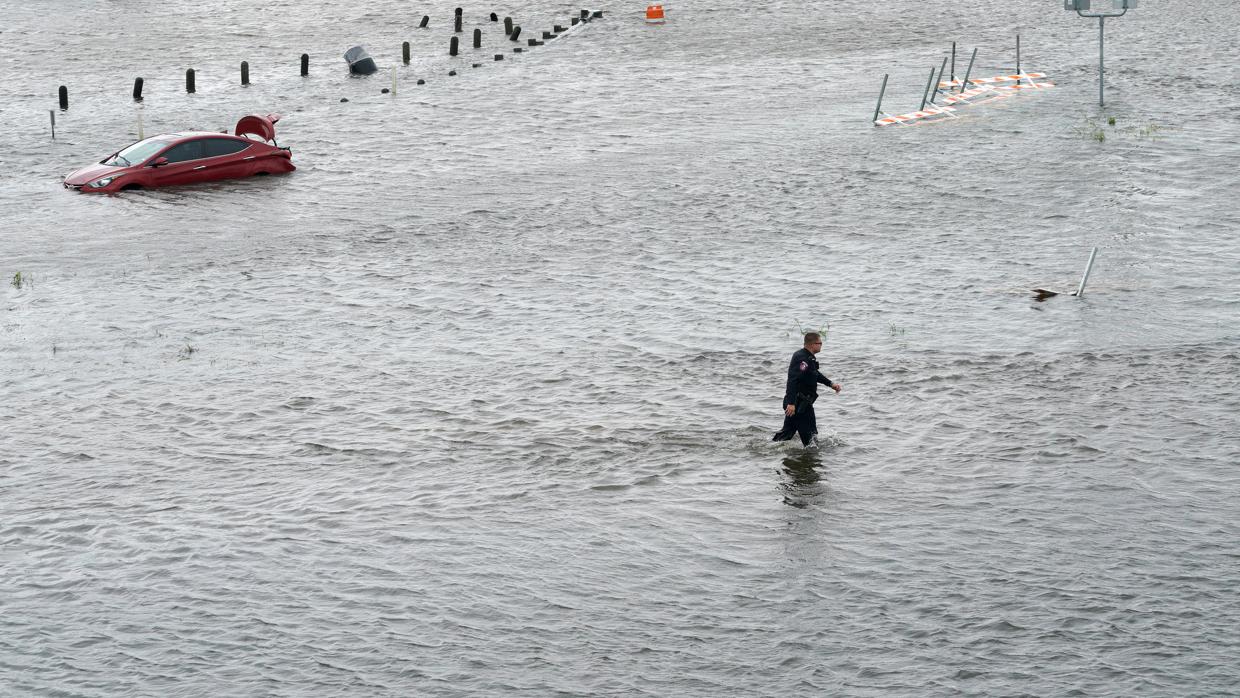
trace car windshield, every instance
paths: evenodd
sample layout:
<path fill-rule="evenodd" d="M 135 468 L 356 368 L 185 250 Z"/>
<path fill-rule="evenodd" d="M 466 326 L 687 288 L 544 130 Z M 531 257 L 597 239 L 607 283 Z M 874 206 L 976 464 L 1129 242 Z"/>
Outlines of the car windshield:
<path fill-rule="evenodd" d="M 114 166 L 127 166 L 139 164 L 158 152 L 167 145 L 169 141 L 162 137 L 153 137 L 132 144 L 113 156 L 105 160 L 102 164 Z"/>

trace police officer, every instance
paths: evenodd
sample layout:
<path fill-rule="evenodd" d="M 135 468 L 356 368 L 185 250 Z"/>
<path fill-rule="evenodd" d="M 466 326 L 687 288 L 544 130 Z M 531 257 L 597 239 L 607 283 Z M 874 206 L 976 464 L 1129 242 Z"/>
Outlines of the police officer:
<path fill-rule="evenodd" d="M 782 429 L 773 436 L 774 441 L 789 441 L 794 434 L 799 435 L 803 445 L 809 446 L 817 431 L 813 404 L 817 397 L 817 384 L 822 383 L 838 393 L 841 389 L 838 383 L 833 382 L 821 373 L 815 356 L 822 348 L 821 334 L 807 331 L 804 336 L 804 347 L 793 354 L 789 367 L 785 395 L 783 399 L 785 418 Z"/>

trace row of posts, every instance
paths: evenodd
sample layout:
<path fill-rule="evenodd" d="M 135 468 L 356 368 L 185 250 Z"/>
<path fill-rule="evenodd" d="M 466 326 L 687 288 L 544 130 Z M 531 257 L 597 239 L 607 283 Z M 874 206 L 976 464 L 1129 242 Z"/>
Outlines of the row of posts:
<path fill-rule="evenodd" d="M 503 21 L 506 36 L 513 41 L 518 41 L 522 27 L 513 24 L 511 17 L 505 17 Z M 553 31 L 542 33 L 543 41 L 531 38 L 526 42 L 530 46 L 541 46 L 545 40 L 551 39 L 567 29 L 560 25 L 554 25 Z M 603 11 L 590 12 L 582 9 L 579 17 L 571 18 L 571 26 L 603 16 Z M 193 68 L 185 70 L 185 91 L 192 94 L 196 92 L 196 74 Z M 59 108 L 64 111 L 69 109 L 68 87 L 61 85 L 58 90 Z M 134 82 L 132 98 L 136 101 L 142 101 L 144 82 L 143 77 L 137 77 Z M 248 61 L 242 61 L 240 65 L 241 85 L 246 86 L 250 85 Z M 300 56 L 300 75 L 304 77 L 309 75 L 309 55 L 304 53 Z M 410 62 L 411 43 L 407 41 L 402 43 L 402 62 L 407 66 Z M 463 12 L 462 8 L 455 8 L 455 32 L 460 33 Z M 458 38 L 454 36 L 449 41 L 449 56 L 458 56 Z M 473 34 L 473 48 L 481 48 L 482 36 L 481 29 L 475 28 Z M 424 15 L 418 27 L 423 28 L 428 26 L 430 18 Z M 499 21 L 497 13 L 490 13 L 490 21 Z M 502 55 L 497 55 L 494 60 L 502 60 Z M 521 51 L 519 47 L 514 51 Z"/>

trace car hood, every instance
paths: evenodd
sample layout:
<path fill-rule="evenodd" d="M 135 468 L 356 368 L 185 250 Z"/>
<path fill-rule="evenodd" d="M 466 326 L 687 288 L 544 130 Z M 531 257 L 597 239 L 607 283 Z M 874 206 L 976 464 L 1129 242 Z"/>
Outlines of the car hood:
<path fill-rule="evenodd" d="M 124 171 L 126 167 L 105 165 L 98 163 L 92 165 L 82 168 L 71 173 L 65 177 L 65 183 L 70 185 L 81 186 L 101 177 L 114 173 L 118 173 Z"/>

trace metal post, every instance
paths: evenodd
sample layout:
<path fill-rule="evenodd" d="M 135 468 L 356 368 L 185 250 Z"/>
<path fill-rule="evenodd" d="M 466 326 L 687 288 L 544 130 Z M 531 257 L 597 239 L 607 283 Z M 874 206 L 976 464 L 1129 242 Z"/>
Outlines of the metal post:
<path fill-rule="evenodd" d="M 55 110 L 49 110 L 49 114 L 51 125 L 51 131 L 52 139 L 55 140 Z"/>
<path fill-rule="evenodd" d="M 1100 106 L 1104 106 L 1104 95 L 1103 91 L 1104 87 L 1104 25 L 1105 17 L 1099 15 L 1099 102 Z"/>
<path fill-rule="evenodd" d="M 941 82 L 942 74 L 946 68 L 948 57 L 944 57 L 939 70 L 937 80 L 932 81 L 933 87 L 931 91 L 929 100 L 931 104 L 934 104 L 936 98 L 939 90 L 937 82 Z"/>
<path fill-rule="evenodd" d="M 402 43 L 402 60 L 403 64 L 408 65 L 410 62 L 410 42 L 406 41 Z"/>
<path fill-rule="evenodd" d="M 301 63 L 300 68 L 300 76 L 308 76 L 309 62 L 309 58 L 308 54 L 303 53 L 300 59 Z"/>
<path fill-rule="evenodd" d="M 888 80 L 888 74 L 884 74 L 881 88 L 880 89 L 880 93 L 872 121 L 873 125 L 877 126 L 877 118 L 881 111 L 881 106 L 885 92 L 886 85 Z"/>
<path fill-rule="evenodd" d="M 954 82 L 955 78 L 956 52 L 956 42 L 952 42 L 951 62 L 950 81 Z"/>
<path fill-rule="evenodd" d="M 1020 36 L 1018 33 L 1016 36 L 1016 74 L 1019 75 L 1021 71 L 1021 65 L 1020 42 Z"/>
<path fill-rule="evenodd" d="M 976 47 L 972 53 L 965 75 L 960 86 L 960 92 L 963 92 L 967 88 L 969 77 L 971 73 L 971 69 L 974 63 L 978 49 Z"/>
<path fill-rule="evenodd" d="M 1078 297 L 1082 296 L 1098 251 L 1098 247 L 1093 247 L 1088 261 L 1087 266 L 1079 286 L 1075 294 Z"/>
<path fill-rule="evenodd" d="M 929 92 L 935 76 L 935 70 L 932 66 L 927 85 L 923 92 L 923 96 L 919 110 L 920 111 L 924 109 Z"/>

